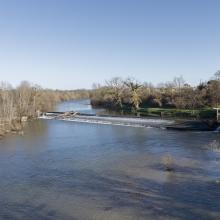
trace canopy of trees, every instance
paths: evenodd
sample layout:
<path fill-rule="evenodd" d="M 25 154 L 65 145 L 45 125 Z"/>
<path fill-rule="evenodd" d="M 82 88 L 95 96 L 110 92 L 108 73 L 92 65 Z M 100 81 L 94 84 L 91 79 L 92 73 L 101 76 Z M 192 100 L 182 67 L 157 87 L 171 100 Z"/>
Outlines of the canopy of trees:
<path fill-rule="evenodd" d="M 201 83 L 196 86 L 191 86 L 184 81 L 183 77 L 175 77 L 173 81 L 161 84 L 155 88 L 151 83 L 139 83 L 134 79 L 130 78 L 124 80 L 120 78 L 114 78 L 109 81 L 108 80 L 104 86 L 97 85 L 93 90 L 91 94 L 91 101 L 92 105 L 97 106 L 101 106 L 109 108 L 120 109 L 124 107 L 130 107 L 137 110 L 141 107 L 165 107 L 183 109 L 197 109 L 207 107 L 216 107 L 220 105 L 220 71 L 217 71 L 212 79 L 206 82 Z"/>
<path fill-rule="evenodd" d="M 0 135 L 4 133 L 5 131 L 13 129 L 14 130 L 19 130 L 21 122 L 22 117 L 29 117 L 27 118 L 35 117 L 39 111 L 52 111 L 56 103 L 62 101 L 79 98 L 88 98 L 89 96 L 88 91 L 84 90 L 64 91 L 44 89 L 37 85 L 33 85 L 28 82 L 24 81 L 16 88 L 13 88 L 10 84 L 1 82 L 0 87 Z"/>

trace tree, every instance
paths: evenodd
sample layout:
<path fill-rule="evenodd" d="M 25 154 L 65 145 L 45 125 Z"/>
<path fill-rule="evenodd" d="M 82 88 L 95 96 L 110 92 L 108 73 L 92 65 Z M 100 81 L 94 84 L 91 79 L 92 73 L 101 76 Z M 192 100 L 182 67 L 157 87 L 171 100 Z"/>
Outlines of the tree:
<path fill-rule="evenodd" d="M 185 83 L 185 81 L 182 76 L 178 76 L 180 77 L 174 77 L 173 83 L 175 88 L 176 88 L 180 96 L 181 94 L 181 90 Z"/>
<path fill-rule="evenodd" d="M 124 85 L 122 79 L 118 77 L 113 77 L 115 78 L 110 79 L 112 80 L 106 81 L 108 87 L 110 87 L 111 91 L 110 90 L 112 97 L 113 101 L 117 107 L 122 108 L 122 96 L 124 88 Z"/>
<path fill-rule="evenodd" d="M 214 76 L 214 80 L 220 81 L 220 70 L 219 70 L 215 72 Z"/>
<path fill-rule="evenodd" d="M 125 86 L 127 86 L 127 87 L 131 93 L 131 102 L 135 109 L 135 110 L 139 109 L 139 106 L 141 102 L 140 92 L 139 94 L 140 89 L 142 86 L 141 84 L 136 81 L 136 80 L 132 78 L 128 78 L 128 79 L 124 81 Z"/>
<path fill-rule="evenodd" d="M 209 103 L 210 103 L 212 107 L 217 107 L 219 106 L 220 98 L 220 81 L 214 80 L 210 80 L 208 83 L 208 91 Z"/>
<path fill-rule="evenodd" d="M 185 106 L 185 102 L 184 104 L 182 90 L 184 86 L 185 82 L 185 81 L 182 76 L 178 76 L 180 77 L 175 77 L 173 81 L 174 87 L 176 90 L 176 94 L 174 100 L 175 104 L 177 108 L 184 108 Z"/>
<path fill-rule="evenodd" d="M 6 83 L 1 83 L 0 90 L 0 110 L 2 118 L 8 123 L 10 124 L 15 116 L 16 118 L 16 113 L 14 105 L 15 101 L 13 96 L 12 87 L 10 84 Z"/>
<path fill-rule="evenodd" d="M 28 116 L 30 112 L 30 109 L 29 109 L 32 103 L 30 103 L 34 100 L 32 100 L 33 90 L 31 87 L 30 83 L 26 81 L 22 81 L 18 87 L 17 86 L 16 92 L 17 110 L 18 114 L 20 118 L 23 116 Z"/>

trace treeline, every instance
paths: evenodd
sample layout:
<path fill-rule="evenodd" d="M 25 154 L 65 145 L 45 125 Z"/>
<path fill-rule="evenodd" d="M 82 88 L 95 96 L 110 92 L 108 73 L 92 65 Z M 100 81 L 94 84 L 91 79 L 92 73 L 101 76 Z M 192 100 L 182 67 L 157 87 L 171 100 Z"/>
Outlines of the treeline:
<path fill-rule="evenodd" d="M 155 87 L 150 83 L 141 83 L 136 80 L 132 78 L 124 79 L 117 77 L 105 82 L 107 83 L 103 86 L 99 85 L 94 85 L 94 88 L 90 96 L 91 100 L 91 104 L 94 106 L 101 106 L 106 108 L 119 109 L 129 108 L 133 110 L 133 111 L 137 111 L 141 108 L 159 107 L 160 108 L 187 109 L 193 110 L 198 109 L 210 107 L 215 107 L 219 106 L 220 98 L 220 71 L 217 71 L 214 75 L 209 81 L 200 83 L 196 86 L 192 86 L 187 83 L 182 77 L 175 77 L 173 81 L 161 84 Z"/>
<path fill-rule="evenodd" d="M 44 89 L 37 85 L 33 85 L 28 82 L 24 81 L 25 82 L 21 82 L 19 86 L 14 89 L 10 84 L 2 82 L 0 85 L 0 136 L 9 131 L 14 130 L 16 131 L 21 129 L 22 125 L 22 119 L 27 118 L 31 118 L 36 117 L 39 112 L 50 111 L 54 110 L 56 103 L 63 101 L 80 98 L 89 98 L 89 93 L 85 90 L 80 90 L 66 91 L 56 90 Z"/>

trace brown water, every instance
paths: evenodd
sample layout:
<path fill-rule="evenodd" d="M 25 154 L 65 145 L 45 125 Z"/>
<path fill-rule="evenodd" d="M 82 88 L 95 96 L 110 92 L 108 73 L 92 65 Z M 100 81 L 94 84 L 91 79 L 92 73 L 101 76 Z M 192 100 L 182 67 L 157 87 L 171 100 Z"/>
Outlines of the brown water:
<path fill-rule="evenodd" d="M 188 219 L 197 220 L 220 219 L 220 152 L 218 147 L 214 146 L 220 142 L 220 134 L 208 132 L 180 132 L 151 128 L 124 127 L 119 126 L 48 120 L 40 120 L 30 123 L 25 132 L 25 136 L 12 136 L 0 141 L 0 219 L 46 219 L 119 220 L 154 219 L 167 220 Z M 91 112 L 91 108 L 86 101 L 75 101 L 61 104 L 58 109 L 65 110 L 78 107 L 79 111 Z M 166 172 L 161 158 L 165 155 L 171 155 L 173 162 L 174 172 Z"/>

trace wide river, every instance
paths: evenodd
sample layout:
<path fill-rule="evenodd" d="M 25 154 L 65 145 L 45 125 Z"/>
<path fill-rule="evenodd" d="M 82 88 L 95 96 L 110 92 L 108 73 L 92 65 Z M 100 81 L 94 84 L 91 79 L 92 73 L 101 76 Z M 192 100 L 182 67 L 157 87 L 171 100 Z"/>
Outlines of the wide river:
<path fill-rule="evenodd" d="M 130 127 L 51 120 L 37 120 L 29 123 L 23 136 L 12 135 L 0 140 L 0 219 L 51 220 L 57 219 L 66 220 L 143 220 L 199 220 L 220 219 L 220 134 L 209 132 L 184 132 L 170 131 L 156 128 Z M 94 113 L 99 110 L 93 110 L 89 104 L 88 100 L 64 102 L 56 108 L 61 111 L 75 110 L 87 113 Z M 166 171 L 166 164 L 174 168 L 173 172 Z"/>

